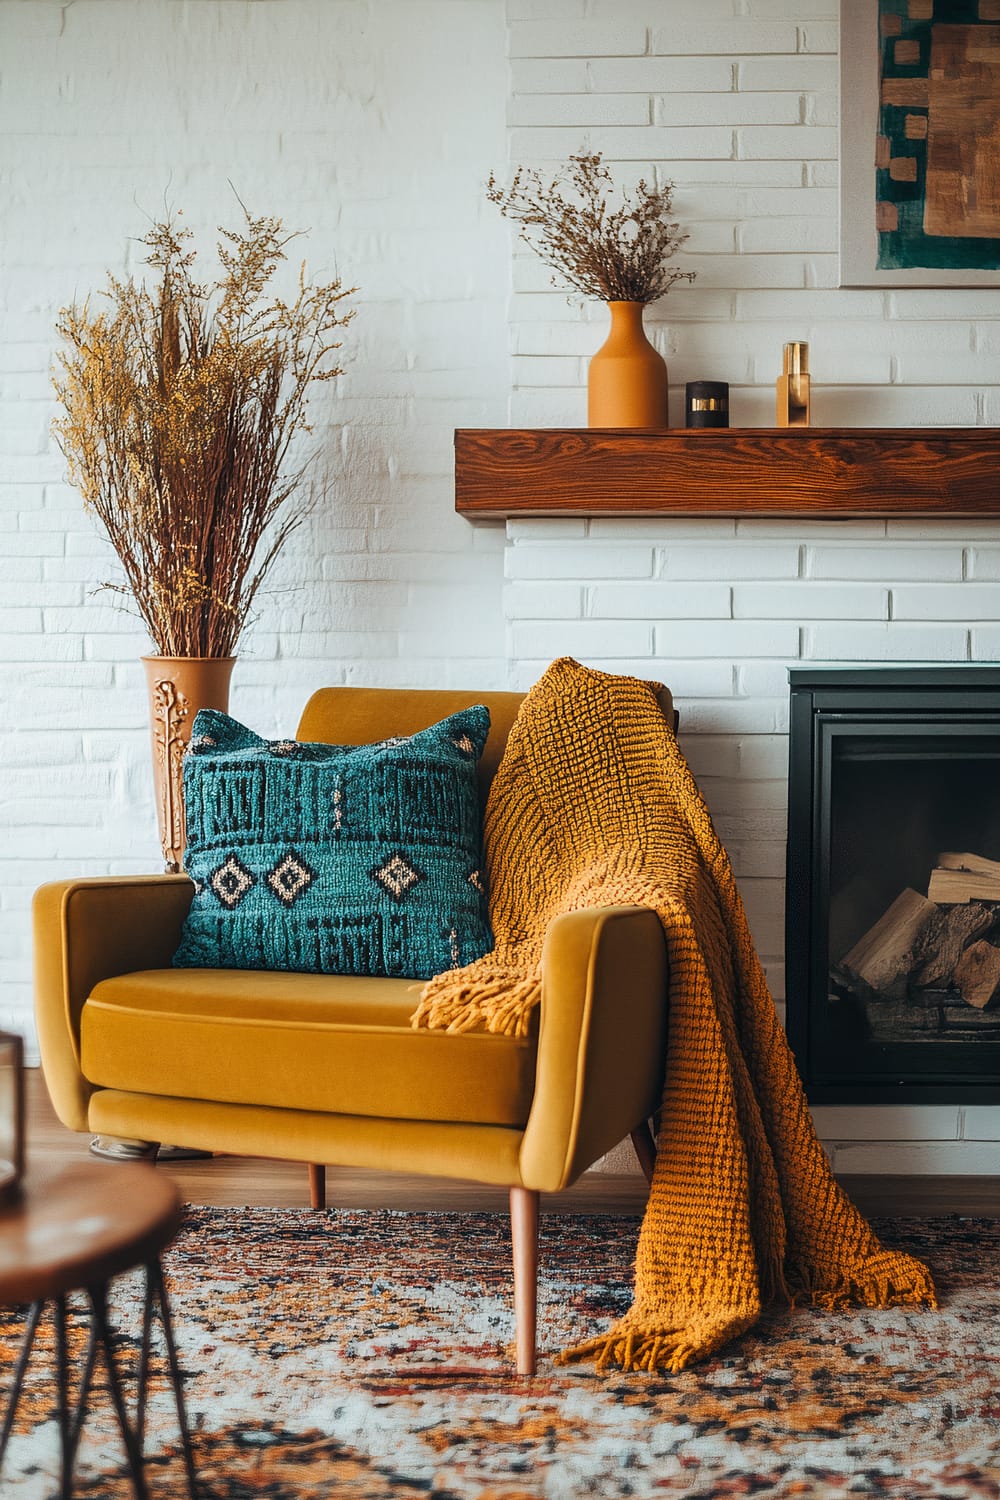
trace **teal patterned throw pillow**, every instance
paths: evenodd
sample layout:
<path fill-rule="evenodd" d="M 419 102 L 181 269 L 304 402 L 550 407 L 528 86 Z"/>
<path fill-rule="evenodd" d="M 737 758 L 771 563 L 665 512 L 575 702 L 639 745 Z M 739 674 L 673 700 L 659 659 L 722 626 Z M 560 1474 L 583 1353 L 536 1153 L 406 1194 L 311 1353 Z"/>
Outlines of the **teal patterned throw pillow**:
<path fill-rule="evenodd" d="M 476 770 L 489 730 L 489 711 L 476 705 L 414 735 L 357 747 L 265 740 L 223 713 L 205 709 L 196 716 L 183 772 L 188 840 L 184 865 L 196 886 L 174 964 L 187 967 L 224 967 L 424 978 L 482 956 L 492 945 L 482 871 L 481 823 Z"/>

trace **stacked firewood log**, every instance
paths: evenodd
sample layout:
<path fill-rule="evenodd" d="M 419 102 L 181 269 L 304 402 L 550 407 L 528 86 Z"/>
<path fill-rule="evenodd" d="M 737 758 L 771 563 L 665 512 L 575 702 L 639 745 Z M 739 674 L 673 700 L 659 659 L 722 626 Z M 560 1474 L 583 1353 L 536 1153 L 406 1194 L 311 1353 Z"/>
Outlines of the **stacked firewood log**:
<path fill-rule="evenodd" d="M 905 888 L 876 923 L 852 947 L 836 967 L 871 991 L 888 995 L 905 988 L 909 991 L 949 992 L 979 1010 L 1000 1005 L 1000 863 L 972 854 L 940 854 L 925 896 L 911 888 Z"/>

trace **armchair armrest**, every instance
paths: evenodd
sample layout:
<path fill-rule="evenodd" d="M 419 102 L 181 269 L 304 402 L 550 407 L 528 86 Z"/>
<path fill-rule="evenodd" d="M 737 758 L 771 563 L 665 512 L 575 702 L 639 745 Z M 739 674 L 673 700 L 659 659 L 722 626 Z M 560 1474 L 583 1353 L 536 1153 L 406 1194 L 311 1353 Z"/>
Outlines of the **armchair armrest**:
<path fill-rule="evenodd" d="M 33 901 L 35 1008 L 44 1076 L 58 1117 L 71 1129 L 86 1130 L 89 1098 L 92 1090 L 80 1071 L 79 1029 L 82 1006 L 96 983 L 103 979 L 138 970 L 169 967 L 193 893 L 193 885 L 187 876 L 152 876 L 92 878 L 54 882 L 39 887 Z"/>
<path fill-rule="evenodd" d="M 550 1192 L 567 1185 L 660 1106 L 666 1042 L 667 1010 L 666 946 L 659 917 L 647 907 L 594 907 L 560 915 L 548 927 L 542 956 L 542 996 L 535 1094 L 521 1147 L 520 1164 L 523 1186 Z"/>

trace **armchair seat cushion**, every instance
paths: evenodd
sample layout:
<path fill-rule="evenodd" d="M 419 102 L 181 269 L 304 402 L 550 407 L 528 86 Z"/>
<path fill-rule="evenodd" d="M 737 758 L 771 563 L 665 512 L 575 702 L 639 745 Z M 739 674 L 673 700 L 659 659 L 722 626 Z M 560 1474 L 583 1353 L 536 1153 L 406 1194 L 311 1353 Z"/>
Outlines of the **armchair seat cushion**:
<path fill-rule="evenodd" d="M 224 969 L 161 969 L 136 972 L 101 981 L 93 989 L 81 1013 L 82 1072 L 92 1085 L 131 1092 L 340 1114 L 521 1127 L 526 1124 L 534 1086 L 537 1036 L 514 1038 L 476 1031 L 457 1035 L 409 1027 L 419 987 L 407 980 Z"/>

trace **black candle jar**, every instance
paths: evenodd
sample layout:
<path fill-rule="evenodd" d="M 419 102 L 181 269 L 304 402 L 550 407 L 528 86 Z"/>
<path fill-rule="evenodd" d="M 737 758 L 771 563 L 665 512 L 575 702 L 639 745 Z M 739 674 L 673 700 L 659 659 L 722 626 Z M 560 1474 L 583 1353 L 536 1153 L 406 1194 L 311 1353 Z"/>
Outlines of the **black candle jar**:
<path fill-rule="evenodd" d="M 729 426 L 729 384 L 723 381 L 689 381 L 686 386 L 686 427 L 691 428 L 725 428 Z"/>

